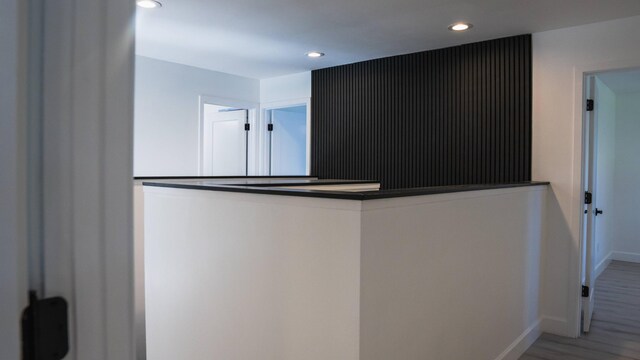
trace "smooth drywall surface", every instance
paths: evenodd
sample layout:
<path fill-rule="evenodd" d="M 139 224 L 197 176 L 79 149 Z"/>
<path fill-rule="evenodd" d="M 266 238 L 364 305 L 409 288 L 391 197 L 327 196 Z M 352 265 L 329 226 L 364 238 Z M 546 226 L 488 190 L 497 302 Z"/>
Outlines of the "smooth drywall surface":
<path fill-rule="evenodd" d="M 283 76 L 260 80 L 260 102 L 264 105 L 269 103 L 302 99 L 307 99 L 311 97 L 311 72 L 305 72 L 301 73 Z"/>
<path fill-rule="evenodd" d="M 136 359 L 141 360 L 146 359 L 146 343 L 145 320 L 145 300 L 144 277 L 144 197 L 142 181 L 134 181 L 133 193 L 134 213 L 134 222 L 133 226 L 134 234 L 134 319 L 134 325 L 136 348 Z"/>
<path fill-rule="evenodd" d="M 360 211 L 355 201 L 304 198 L 208 191 L 146 187 L 144 192 L 147 353 L 149 359 L 160 360 L 188 359 L 359 360 Z"/>
<path fill-rule="evenodd" d="M 579 254 L 577 229 L 571 230 L 570 224 L 574 222 L 573 217 L 583 216 L 577 211 L 580 199 L 573 199 L 572 194 L 579 192 L 579 179 L 574 179 L 574 155 L 574 148 L 576 96 L 575 81 L 575 67 L 615 62 L 623 63 L 640 62 L 640 41 L 637 30 L 640 25 L 640 16 L 623 19 L 533 34 L 533 144 L 532 175 L 534 180 L 547 180 L 551 182 L 548 203 L 548 235 L 545 253 L 545 277 L 544 326 L 546 331 L 564 335 L 575 335 L 572 326 L 567 326 L 567 321 L 572 318 L 573 304 L 569 305 L 569 299 L 578 295 L 569 293 L 579 291 L 579 284 L 569 284 L 569 270 L 578 266 L 571 263 L 573 254 Z"/>
<path fill-rule="evenodd" d="M 615 152 L 616 134 L 616 96 L 611 89 L 604 84 L 600 79 L 596 78 L 595 87 L 595 112 L 597 131 L 597 147 L 596 151 L 597 167 L 597 179 L 595 193 L 596 198 L 595 207 L 599 209 L 603 209 L 604 213 L 595 217 L 596 224 L 595 239 L 595 250 L 594 265 L 596 266 L 605 260 L 613 248 L 615 233 L 614 219 L 616 219 L 614 194 L 616 190 L 614 184 L 616 150 Z"/>
<path fill-rule="evenodd" d="M 200 95 L 219 98 L 258 103 L 260 98 L 260 81 L 233 75 L 168 62 L 140 56 L 136 56 L 135 107 L 134 176 L 198 176 L 199 126 Z"/>
<path fill-rule="evenodd" d="M 405 198 L 366 202 L 363 206 L 361 276 L 361 358 L 369 360 L 406 359 L 516 359 L 538 337 L 541 308 L 542 252 L 546 186 Z"/>
<path fill-rule="evenodd" d="M 638 219 L 638 207 L 640 203 L 640 110 L 640 93 L 617 95 L 616 134 L 615 150 L 616 154 L 615 163 L 615 224 L 616 232 L 615 251 L 630 253 L 636 261 L 640 260 L 640 223 Z"/>
<path fill-rule="evenodd" d="M 516 359 L 540 334 L 541 269 L 546 186 L 386 199 L 366 202 L 145 187 L 145 252 L 147 348 L 149 358 L 302 359 Z"/>

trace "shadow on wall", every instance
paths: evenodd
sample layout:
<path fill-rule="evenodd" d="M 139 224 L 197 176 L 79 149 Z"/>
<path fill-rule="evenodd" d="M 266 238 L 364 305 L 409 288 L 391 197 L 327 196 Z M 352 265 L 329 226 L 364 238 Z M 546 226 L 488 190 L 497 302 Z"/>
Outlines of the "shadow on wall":
<path fill-rule="evenodd" d="M 552 184 L 547 194 L 547 201 L 544 250 L 543 277 L 543 316 L 544 322 L 543 331 L 563 336 L 568 335 L 568 320 L 565 315 L 569 304 L 557 302 L 559 298 L 566 299 L 569 290 L 566 286 L 572 265 L 567 254 L 577 253 L 579 243 L 573 240 L 570 227 L 570 219 L 566 218 L 562 210 L 556 189 Z M 548 229 L 554 229 L 553 233 Z M 560 298 L 557 294 L 563 294 Z"/>

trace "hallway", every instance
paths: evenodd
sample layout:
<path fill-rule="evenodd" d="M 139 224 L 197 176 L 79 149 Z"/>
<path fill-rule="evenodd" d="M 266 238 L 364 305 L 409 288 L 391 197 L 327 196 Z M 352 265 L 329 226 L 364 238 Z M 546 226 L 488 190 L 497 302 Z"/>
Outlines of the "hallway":
<path fill-rule="evenodd" d="M 640 359 L 640 264 L 617 261 L 613 261 L 598 279 L 596 285 L 595 306 L 590 333 L 577 339 L 567 338 L 549 334 L 543 334 L 519 360 L 545 359 L 550 360 L 576 360 L 580 359 L 597 360 L 617 360 Z"/>

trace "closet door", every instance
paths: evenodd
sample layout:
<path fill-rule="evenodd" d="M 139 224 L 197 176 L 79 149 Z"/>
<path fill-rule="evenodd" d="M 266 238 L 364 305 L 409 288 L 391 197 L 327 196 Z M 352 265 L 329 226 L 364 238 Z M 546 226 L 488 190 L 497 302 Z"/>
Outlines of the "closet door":
<path fill-rule="evenodd" d="M 247 110 L 233 110 L 206 114 L 204 121 L 204 135 L 203 168 L 205 176 L 242 176 L 247 175 L 247 132 L 244 125 L 248 122 L 247 114 Z"/>

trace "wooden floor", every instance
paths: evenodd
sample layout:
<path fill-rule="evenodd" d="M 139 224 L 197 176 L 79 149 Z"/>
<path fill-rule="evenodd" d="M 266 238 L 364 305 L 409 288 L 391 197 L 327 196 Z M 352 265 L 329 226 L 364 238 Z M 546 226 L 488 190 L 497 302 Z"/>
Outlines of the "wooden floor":
<path fill-rule="evenodd" d="M 640 359 L 640 264 L 617 261 L 613 261 L 596 281 L 595 306 L 590 333 L 577 339 L 567 338 L 548 334 L 544 334 L 526 351 L 520 360 L 543 359 L 554 360 L 558 359 L 567 360 L 581 359 L 606 360 L 613 360 Z"/>

